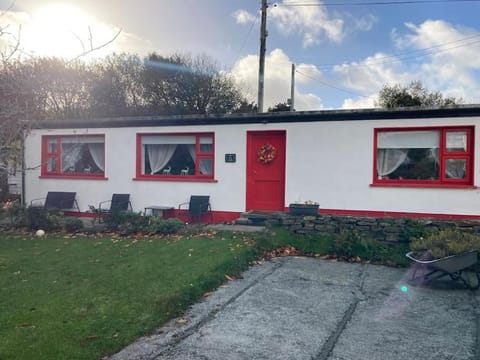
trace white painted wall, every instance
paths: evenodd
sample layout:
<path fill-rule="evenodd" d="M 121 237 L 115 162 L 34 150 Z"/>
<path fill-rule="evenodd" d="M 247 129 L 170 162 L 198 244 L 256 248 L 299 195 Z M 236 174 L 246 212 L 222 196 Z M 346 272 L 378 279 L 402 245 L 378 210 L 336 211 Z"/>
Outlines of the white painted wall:
<path fill-rule="evenodd" d="M 311 200 L 319 202 L 321 208 L 326 209 L 480 215 L 480 189 L 416 188 L 371 187 L 373 170 L 373 142 L 374 128 L 450 125 L 480 125 L 480 118 L 444 118 L 433 119 L 375 120 L 272 124 L 118 128 L 110 128 L 62 130 L 33 130 L 26 140 L 26 166 L 33 169 L 26 172 L 26 200 L 28 205 L 31 199 L 44 197 L 48 191 L 76 191 L 80 209 L 85 212 L 90 204 L 97 206 L 99 201 L 111 199 L 111 193 L 130 193 L 134 209 L 141 212 L 146 205 L 175 205 L 188 201 L 191 194 L 210 195 L 213 210 L 241 212 L 245 210 L 246 172 L 246 139 L 248 130 L 286 130 L 287 136 L 285 207 L 291 202 Z M 136 134 L 142 132 L 213 132 L 215 137 L 215 183 L 192 182 L 152 181 L 135 180 Z M 41 135 L 70 134 L 75 133 L 80 134 L 105 134 L 106 150 L 106 180 L 40 179 Z M 474 180 L 478 186 L 480 159 L 475 155 Z M 237 163 L 225 163 L 224 158 L 225 153 L 236 153 Z M 479 154 L 480 144 L 477 140 L 475 144 L 475 154 Z"/>

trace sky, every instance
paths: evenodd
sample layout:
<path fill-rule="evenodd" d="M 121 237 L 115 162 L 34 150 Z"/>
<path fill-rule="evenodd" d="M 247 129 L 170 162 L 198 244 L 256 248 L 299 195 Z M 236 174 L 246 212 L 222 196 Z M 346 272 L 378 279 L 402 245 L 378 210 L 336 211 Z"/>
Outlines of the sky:
<path fill-rule="evenodd" d="M 385 84 L 406 86 L 413 81 L 419 81 L 431 91 L 440 91 L 446 96 L 461 98 L 465 104 L 480 104 L 480 0 L 281 0 L 269 3 L 267 14 L 267 31 L 264 104 L 266 109 L 290 98 L 292 64 L 295 64 L 295 109 L 299 111 L 310 110 L 371 108 L 375 106 L 379 91 Z M 112 52 L 127 52 L 144 56 L 152 51 L 166 56 L 176 53 L 195 55 L 206 54 L 216 61 L 218 68 L 234 78 L 250 101 L 257 101 L 258 71 L 260 39 L 260 0 L 46 0 L 0 0 L 0 25 L 3 30 L 0 39 L 0 49 L 7 54 L 10 45 L 18 39 L 22 56 L 59 56 L 70 59 L 93 47 L 98 47 L 114 39 L 111 43 L 85 57 L 100 57 Z"/>

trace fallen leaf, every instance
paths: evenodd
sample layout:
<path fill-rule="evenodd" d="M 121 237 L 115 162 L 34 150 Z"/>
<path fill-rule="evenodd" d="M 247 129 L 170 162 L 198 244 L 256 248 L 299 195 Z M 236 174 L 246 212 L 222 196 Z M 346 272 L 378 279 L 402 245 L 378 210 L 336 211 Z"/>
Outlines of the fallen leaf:
<path fill-rule="evenodd" d="M 186 319 L 182 319 L 184 318 L 176 320 L 176 324 L 177 323 L 182 325 L 188 323 L 188 320 Z"/>
<path fill-rule="evenodd" d="M 29 328 L 35 328 L 35 325 L 34 325 L 30 323 L 22 323 L 17 325 L 20 327 Z"/>
<path fill-rule="evenodd" d="M 208 297 L 213 294 L 212 293 L 212 292 L 205 292 L 203 295 L 203 297 Z"/>
<path fill-rule="evenodd" d="M 229 281 L 233 281 L 236 279 L 234 277 L 230 276 L 227 274 L 225 274 L 225 278 Z"/>

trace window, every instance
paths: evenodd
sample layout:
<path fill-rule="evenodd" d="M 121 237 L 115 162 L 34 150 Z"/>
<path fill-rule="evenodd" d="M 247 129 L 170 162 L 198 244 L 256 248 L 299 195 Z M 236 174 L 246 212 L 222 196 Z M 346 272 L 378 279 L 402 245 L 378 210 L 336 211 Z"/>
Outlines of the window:
<path fill-rule="evenodd" d="M 375 158 L 376 162 L 374 184 L 411 185 L 472 185 L 473 181 L 473 128 L 469 127 L 459 128 L 447 128 L 397 129 L 375 129 Z"/>
<path fill-rule="evenodd" d="M 42 164 L 41 168 L 42 176 L 83 177 L 92 178 L 104 177 L 105 161 L 105 139 L 103 135 L 67 135 L 63 136 L 46 136 L 42 137 Z"/>
<path fill-rule="evenodd" d="M 137 138 L 137 150 L 139 154 L 137 168 L 137 177 L 148 178 L 152 178 L 164 180 L 184 180 L 194 178 L 208 178 L 213 179 L 214 171 L 214 136 L 210 133 L 204 134 L 139 134 Z"/>

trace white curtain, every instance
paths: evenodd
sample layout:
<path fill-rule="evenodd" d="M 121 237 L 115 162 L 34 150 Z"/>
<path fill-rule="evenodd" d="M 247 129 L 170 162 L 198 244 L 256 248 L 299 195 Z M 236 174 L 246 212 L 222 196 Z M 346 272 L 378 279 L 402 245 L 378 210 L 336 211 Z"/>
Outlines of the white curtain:
<path fill-rule="evenodd" d="M 205 161 L 200 161 L 199 164 L 199 169 L 201 174 L 212 174 L 212 164 L 211 160 L 207 160 Z M 194 163 L 196 163 L 196 153 L 195 149 L 196 145 L 194 144 L 188 144 L 187 147 L 190 155 Z"/>
<path fill-rule="evenodd" d="M 212 174 L 212 160 L 210 159 L 202 159 L 201 161 L 200 159 L 199 165 L 201 174 L 206 174 L 204 175 L 211 174 Z"/>
<path fill-rule="evenodd" d="M 456 151 L 461 151 L 465 152 L 467 149 L 467 133 L 465 132 L 447 132 L 446 137 L 446 145 L 447 151 L 451 149 L 453 149 Z"/>
<path fill-rule="evenodd" d="M 445 171 L 448 178 L 457 179 L 464 179 L 465 177 L 465 161 L 463 160 L 450 159 L 446 161 L 445 167 Z"/>
<path fill-rule="evenodd" d="M 395 171 L 407 158 L 408 150 L 396 149 L 378 149 L 377 156 L 377 170 L 378 176 L 385 176 Z"/>
<path fill-rule="evenodd" d="M 194 163 L 195 163 L 196 157 L 196 153 L 195 149 L 196 145 L 194 144 L 189 144 L 187 145 L 188 151 L 189 153 Z"/>
<path fill-rule="evenodd" d="M 173 144 L 147 144 L 146 149 L 150 162 L 151 174 L 154 174 L 159 171 L 166 166 L 174 154 L 176 149 L 177 145 Z"/>
<path fill-rule="evenodd" d="M 74 171 L 75 166 L 79 159 L 82 147 L 83 144 L 76 143 L 78 144 L 62 144 L 62 172 Z"/>
<path fill-rule="evenodd" d="M 102 143 L 89 143 L 88 145 L 88 149 L 93 160 L 96 166 L 102 171 L 104 171 L 105 165 L 105 157 L 104 144 Z"/>

